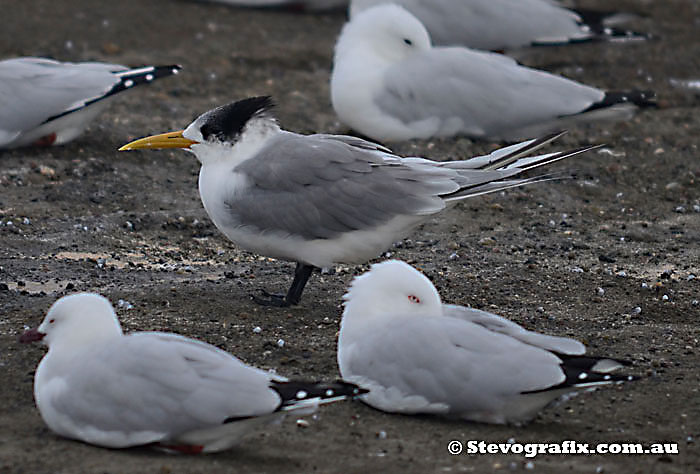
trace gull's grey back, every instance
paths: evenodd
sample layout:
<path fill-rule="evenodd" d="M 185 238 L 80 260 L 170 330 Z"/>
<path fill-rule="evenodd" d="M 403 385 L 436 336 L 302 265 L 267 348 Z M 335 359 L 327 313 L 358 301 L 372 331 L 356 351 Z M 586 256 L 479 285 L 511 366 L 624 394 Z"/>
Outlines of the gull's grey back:
<path fill-rule="evenodd" d="M 203 343 L 172 334 L 158 333 L 137 333 L 122 337 L 104 347 L 97 347 L 76 362 L 79 366 L 69 374 L 67 381 L 70 390 L 52 398 L 51 403 L 74 422 L 105 431 L 178 433 L 223 423 L 225 419 L 243 415 L 248 416 L 273 411 L 280 400 L 274 392 L 265 390 L 271 377 L 265 372 L 245 365 L 231 355 Z"/>
<path fill-rule="evenodd" d="M 474 137 L 500 136 L 510 130 L 579 112 L 604 96 L 602 91 L 547 73 L 519 66 L 514 60 L 498 54 L 473 51 L 462 48 L 437 48 L 422 53 L 418 53 L 390 68 L 385 75 L 384 87 L 375 98 L 378 105 L 383 111 L 407 123 L 437 117 L 443 122 L 441 128 L 449 118 L 462 120 L 462 133 Z M 454 134 L 450 130 L 435 135 Z"/>
<path fill-rule="evenodd" d="M 87 100 L 96 98 L 109 91 L 112 86 L 120 80 L 110 72 L 125 70 L 125 66 L 99 63 L 62 63 L 40 58 L 17 58 L 0 62 L 0 145 L 7 140 L 3 140 L 3 133 L 8 134 L 36 127 L 50 118 L 82 105 Z"/>
<path fill-rule="evenodd" d="M 457 45 L 484 50 L 497 50 L 517 48 L 531 44 L 534 40 L 557 37 L 567 38 L 578 35 L 583 36 L 583 32 L 579 31 L 576 24 L 577 15 L 547 0 L 352 0 L 353 13 L 381 3 L 396 3 L 404 7 L 421 21 L 429 32 L 434 45 Z"/>

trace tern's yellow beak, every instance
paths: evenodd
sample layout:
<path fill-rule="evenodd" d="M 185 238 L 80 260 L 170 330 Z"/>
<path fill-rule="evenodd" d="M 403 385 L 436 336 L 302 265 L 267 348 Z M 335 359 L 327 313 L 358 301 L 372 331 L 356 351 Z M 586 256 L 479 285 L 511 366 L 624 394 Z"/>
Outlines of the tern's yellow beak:
<path fill-rule="evenodd" d="M 170 132 L 143 138 L 129 143 L 119 148 L 119 151 L 124 151 L 138 149 L 153 149 L 176 148 L 188 148 L 193 144 L 199 143 L 185 138 L 181 135 L 184 130 L 180 131 Z"/>

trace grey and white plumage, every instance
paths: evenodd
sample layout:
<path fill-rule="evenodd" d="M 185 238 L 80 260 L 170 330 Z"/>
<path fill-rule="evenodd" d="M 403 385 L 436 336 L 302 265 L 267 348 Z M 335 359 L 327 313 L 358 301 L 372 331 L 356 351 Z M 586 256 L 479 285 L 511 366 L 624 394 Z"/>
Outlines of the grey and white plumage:
<path fill-rule="evenodd" d="M 188 453 L 221 451 L 234 445 L 254 428 L 282 419 L 286 413 L 305 414 L 315 411 L 319 404 L 344 399 L 361 393 L 356 386 L 342 382 L 327 384 L 288 381 L 284 378 L 249 366 L 226 352 L 208 344 L 171 333 L 153 332 L 137 332 L 124 335 L 112 306 L 107 299 L 95 294 L 76 294 L 59 299 L 50 309 L 39 327 L 24 333 L 20 340 L 24 342 L 43 341 L 49 349 L 37 368 L 34 386 L 36 404 L 46 424 L 59 435 L 104 447 L 117 448 L 151 444 Z"/>
<path fill-rule="evenodd" d="M 283 303 L 296 304 L 312 267 L 329 267 L 337 263 L 361 263 L 375 257 L 409 233 L 412 228 L 459 200 L 531 182 L 518 177 L 523 171 L 576 155 L 592 147 L 534 156 L 535 151 L 555 139 L 558 133 L 498 150 L 488 155 L 461 161 L 437 162 L 417 157 L 401 158 L 382 146 L 354 137 L 335 135 L 300 135 L 280 128 L 270 110 L 272 103 L 268 97 L 256 97 L 221 106 L 200 116 L 184 130 L 142 139 L 126 145 L 120 149 L 178 147 L 193 152 L 202 164 L 199 177 L 199 191 L 205 209 L 219 230 L 240 247 L 262 255 L 293 261 L 307 269 L 295 279 L 300 286 L 296 295 L 288 294 Z"/>
<path fill-rule="evenodd" d="M 459 47 L 433 47 L 428 33 L 420 21 L 402 7 L 390 4 L 377 6 L 361 12 L 345 25 L 336 44 L 331 84 L 332 104 L 341 121 L 368 137 L 381 141 L 390 141 L 459 135 L 484 139 L 513 141 L 567 127 L 578 122 L 629 117 L 640 106 L 649 105 L 654 93 L 638 91 L 611 93 L 542 71 L 522 66 L 507 56 Z"/>
<path fill-rule="evenodd" d="M 530 46 L 572 44 L 595 41 L 647 40 L 650 36 L 617 28 L 612 25 L 622 18 L 621 14 L 596 14 L 590 11 L 580 12 L 566 8 L 553 0 L 352 0 L 350 6 L 350 17 L 379 4 L 393 3 L 404 7 L 422 22 L 428 31 L 435 45 L 448 46 L 462 46 L 484 50 L 511 50 Z"/>
<path fill-rule="evenodd" d="M 385 411 L 409 414 L 425 413 L 490 423 L 520 423 L 529 421 L 542 409 L 565 394 L 590 387 L 628 380 L 634 377 L 610 373 L 627 363 L 609 358 L 586 357 L 584 345 L 574 339 L 546 335 L 526 330 L 519 325 L 493 314 L 470 308 L 442 303 L 436 289 L 426 277 L 405 262 L 390 261 L 373 265 L 370 271 L 354 279 L 346 295 L 338 344 L 338 364 L 343 378 L 371 391 L 361 399 L 372 406 Z"/>
<path fill-rule="evenodd" d="M 58 145 L 66 143 L 79 136 L 90 123 L 107 107 L 110 98 L 118 93 L 178 72 L 181 68 L 175 65 L 132 68 L 120 65 L 94 62 L 76 63 L 61 62 L 42 58 L 23 57 L 0 61 L 0 148 L 13 148 L 32 145 Z"/>

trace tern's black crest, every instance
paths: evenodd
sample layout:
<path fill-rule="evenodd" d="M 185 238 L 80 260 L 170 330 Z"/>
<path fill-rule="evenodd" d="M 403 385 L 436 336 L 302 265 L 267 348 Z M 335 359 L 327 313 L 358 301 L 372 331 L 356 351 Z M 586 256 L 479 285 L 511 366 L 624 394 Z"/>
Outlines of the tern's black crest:
<path fill-rule="evenodd" d="M 230 103 L 216 108 L 204 114 L 201 119 L 202 123 L 200 130 L 203 138 L 208 141 L 213 139 L 224 142 L 234 142 L 240 134 L 248 121 L 252 118 L 258 116 L 263 115 L 275 106 L 270 96 L 261 96 L 259 97 L 254 97 Z"/>

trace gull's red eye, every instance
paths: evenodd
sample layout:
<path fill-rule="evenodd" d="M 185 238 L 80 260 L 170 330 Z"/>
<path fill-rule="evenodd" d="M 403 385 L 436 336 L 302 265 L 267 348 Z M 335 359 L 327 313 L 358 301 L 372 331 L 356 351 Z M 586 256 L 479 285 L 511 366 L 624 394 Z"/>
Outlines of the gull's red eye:
<path fill-rule="evenodd" d="M 417 296 L 413 295 L 408 295 L 408 298 L 411 303 L 419 303 L 421 302 L 419 298 Z"/>
<path fill-rule="evenodd" d="M 55 319 L 52 319 L 48 322 L 50 323 L 54 323 L 55 321 Z"/>

